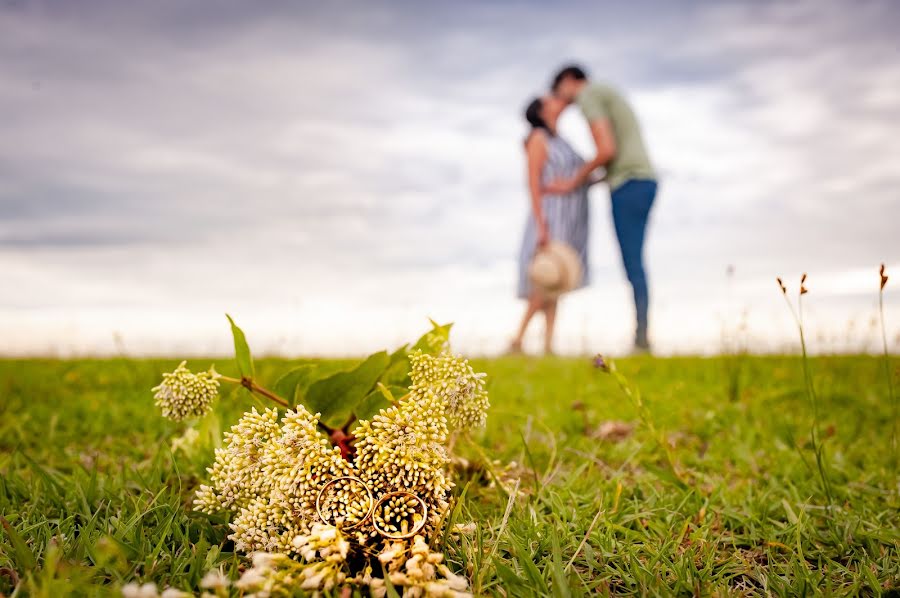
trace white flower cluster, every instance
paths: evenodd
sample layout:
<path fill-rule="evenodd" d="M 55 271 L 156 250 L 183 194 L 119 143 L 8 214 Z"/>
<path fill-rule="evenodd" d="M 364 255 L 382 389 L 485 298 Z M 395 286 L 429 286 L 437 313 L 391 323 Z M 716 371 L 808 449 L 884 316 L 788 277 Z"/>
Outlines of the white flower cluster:
<path fill-rule="evenodd" d="M 427 390 L 433 391 L 444 405 L 450 426 L 455 429 L 467 430 L 483 426 L 485 424 L 489 402 L 484 380 L 485 374 L 475 372 L 466 359 L 445 352 L 436 357 L 422 352 L 418 352 L 410 355 L 411 368 L 410 375 L 413 384 L 409 389 L 413 392 Z"/>
<path fill-rule="evenodd" d="M 329 591 L 346 580 L 345 564 L 350 545 L 338 528 L 331 525 L 318 523 L 313 525 L 309 534 L 296 537 L 293 542 L 295 548 L 310 565 L 302 569 L 301 576 L 301 588 L 305 590 L 320 590 Z"/>
<path fill-rule="evenodd" d="M 393 585 L 404 588 L 403 598 L 431 597 L 464 598 L 472 596 L 467 591 L 468 583 L 465 577 L 453 573 L 443 562 L 443 554 L 431 551 L 423 536 L 416 534 L 411 545 L 405 542 L 396 542 L 386 547 L 379 556 L 380 561 L 388 570 L 388 578 Z M 374 595 L 384 596 L 384 588 L 375 588 Z"/>
<path fill-rule="evenodd" d="M 372 491 L 376 499 L 391 493 L 402 492 L 417 496 L 424 501 L 427 512 L 419 516 L 427 516 L 429 532 L 439 524 L 448 505 L 447 497 L 452 485 L 447 476 L 448 454 L 446 448 L 448 433 L 446 421 L 440 401 L 431 390 L 412 392 L 389 409 L 383 410 L 369 421 L 361 421 L 355 431 L 357 452 L 355 462 L 360 477 Z"/>
<path fill-rule="evenodd" d="M 226 446 L 216 450 L 216 460 L 209 470 L 211 485 L 202 485 L 195 495 L 194 510 L 210 513 L 233 510 L 237 515 L 230 526 L 234 532 L 229 536 L 236 544 L 236 549 L 243 552 L 264 551 L 292 552 L 291 543 L 296 536 L 307 532 L 311 524 L 316 521 L 315 502 L 321 484 L 330 479 L 349 474 L 351 465 L 341 457 L 339 449 L 331 446 L 316 430 L 316 418 L 299 405 L 294 411 L 289 411 L 279 425 L 277 409 L 272 408 L 260 413 L 254 409 L 244 415 L 226 436 Z"/>
<path fill-rule="evenodd" d="M 338 595 L 333 590 L 342 585 L 368 586 L 373 589 L 373 593 L 383 597 L 384 591 L 377 588 L 384 588 L 384 580 L 371 577 L 371 568 L 367 566 L 364 573 L 351 578 L 342 570 L 333 563 L 319 561 L 312 564 L 301 563 L 282 553 L 257 552 L 251 555 L 252 567 L 244 571 L 240 578 L 234 585 L 247 598 L 265 598 L 304 595 L 321 596 L 323 592 L 331 592 L 327 595 Z M 338 553 L 329 553 L 333 558 Z"/>
<path fill-rule="evenodd" d="M 260 413 L 255 408 L 246 413 L 225 435 L 225 446 L 215 450 L 215 461 L 212 467 L 207 469 L 210 474 L 211 486 L 203 485 L 198 491 L 194 504 L 196 510 L 212 514 L 221 511 L 230 510 L 237 511 L 248 506 L 258 496 L 268 494 L 273 481 L 264 475 L 263 466 L 268 457 L 271 440 L 280 433 L 277 410 L 273 408 Z"/>
<path fill-rule="evenodd" d="M 163 416 L 177 422 L 192 417 L 201 417 L 208 412 L 214 399 L 218 396 L 219 384 L 219 376 L 214 369 L 196 374 L 187 369 L 186 362 L 182 362 L 173 372 L 164 374 L 162 383 L 152 389 L 156 406 L 160 408 Z"/>
<path fill-rule="evenodd" d="M 168 588 L 160 593 L 155 584 L 151 583 L 140 584 L 132 582 L 122 586 L 121 591 L 123 598 L 190 598 L 192 594 L 173 588 Z"/>
<path fill-rule="evenodd" d="M 437 358 L 418 353 L 411 356 L 413 365 L 411 393 L 353 429 L 355 457 L 351 463 L 317 430 L 318 418 L 299 405 L 279 421 L 277 409 L 247 412 L 225 436 L 225 446 L 217 450 L 208 485 L 201 486 L 195 495 L 194 508 L 205 513 L 234 512 L 230 526 L 237 551 L 255 553 L 253 565 L 235 586 L 262 595 L 275 595 L 280 587 L 298 587 L 311 592 L 328 591 L 343 584 L 368 585 L 373 592 L 383 591 L 384 580 L 372 576 L 370 556 L 393 554 L 385 563 L 393 584 L 405 587 L 405 596 L 462 596 L 467 586 L 465 578 L 452 574 L 442 562 L 441 553 L 431 553 L 425 540 L 440 527 L 449 505 L 448 417 L 463 427 L 483 424 L 488 403 L 482 376 L 474 373 L 466 361 L 445 353 Z"/>
<path fill-rule="evenodd" d="M 266 598 L 272 596 L 294 596 L 300 583 L 300 575 L 303 569 L 303 565 L 284 554 L 278 553 L 256 552 L 251 555 L 252 567 L 244 571 L 240 578 L 234 583 L 234 587 L 242 592 L 244 596 L 254 596 L 260 598 Z"/>
<path fill-rule="evenodd" d="M 189 455 L 193 453 L 196 449 L 200 438 L 200 432 L 195 428 L 191 427 L 186 429 L 184 433 L 180 436 L 175 438 L 171 443 L 171 450 L 173 453 L 182 452 Z"/>

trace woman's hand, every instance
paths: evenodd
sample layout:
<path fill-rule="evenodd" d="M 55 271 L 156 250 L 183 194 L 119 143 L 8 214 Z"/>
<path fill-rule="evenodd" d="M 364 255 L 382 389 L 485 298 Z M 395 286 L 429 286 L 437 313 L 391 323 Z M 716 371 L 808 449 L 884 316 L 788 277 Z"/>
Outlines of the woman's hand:
<path fill-rule="evenodd" d="M 546 222 L 541 222 L 538 224 L 537 237 L 537 246 L 541 248 L 545 247 L 548 243 L 550 239 L 549 236 L 549 230 Z"/>
<path fill-rule="evenodd" d="M 573 192 L 579 185 L 577 177 L 572 179 L 558 179 L 551 182 L 544 187 L 543 191 L 548 194 L 561 195 L 567 194 Z"/>

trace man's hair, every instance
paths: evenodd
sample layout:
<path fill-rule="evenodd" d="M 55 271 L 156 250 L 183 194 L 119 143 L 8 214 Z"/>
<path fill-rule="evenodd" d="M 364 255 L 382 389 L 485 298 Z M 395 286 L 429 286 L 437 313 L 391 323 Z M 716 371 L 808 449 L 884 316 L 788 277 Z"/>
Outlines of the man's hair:
<path fill-rule="evenodd" d="M 587 76 L 584 70 L 579 65 L 570 65 L 561 69 L 554 78 L 551 89 L 555 92 L 557 90 L 562 81 L 568 78 L 572 78 L 578 81 L 583 81 L 587 80 Z"/>

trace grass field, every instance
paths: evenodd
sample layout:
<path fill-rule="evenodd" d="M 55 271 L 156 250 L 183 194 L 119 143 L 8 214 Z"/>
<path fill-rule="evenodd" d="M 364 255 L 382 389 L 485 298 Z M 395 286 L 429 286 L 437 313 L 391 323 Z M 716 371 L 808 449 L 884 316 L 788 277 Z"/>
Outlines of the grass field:
<path fill-rule="evenodd" d="M 619 361 L 619 368 L 644 395 L 643 412 L 623 396 L 612 378 L 593 368 L 588 360 L 508 358 L 476 361 L 475 366 L 488 373 L 492 405 L 486 430 L 476 438 L 485 453 L 508 465 L 509 483 L 519 478 L 520 497 L 513 501 L 475 474 L 460 477 L 457 493 L 465 492 L 459 522 L 477 522 L 475 534 L 449 540 L 444 550 L 454 569 L 467 574 L 477 595 L 875 595 L 900 592 L 900 470 L 890 442 L 896 414 L 890 402 L 882 361 L 861 355 L 812 359 L 811 371 L 819 397 L 825 459 L 821 475 L 810 442 L 812 413 L 799 358 L 641 358 Z M 0 535 L 0 595 L 119 595 L 122 584 L 141 580 L 198 593 L 203 573 L 220 565 L 235 579 L 244 561 L 232 552 L 223 521 L 190 512 L 190 499 L 212 459 L 213 441 L 255 400 L 238 391 L 225 395 L 217 414 L 204 420 L 199 451 L 172 451 L 172 443 L 186 427 L 161 418 L 148 391 L 176 360 L 0 360 L 0 512 L 15 531 Z M 285 370 L 283 359 L 258 362 L 262 382 Z M 614 419 L 634 424 L 633 432 L 612 439 L 603 424 Z M 231 375 L 226 360 L 218 360 L 220 371 Z M 192 360 L 193 367 L 206 368 L 209 360 Z M 461 451 L 477 457 L 471 446 Z"/>

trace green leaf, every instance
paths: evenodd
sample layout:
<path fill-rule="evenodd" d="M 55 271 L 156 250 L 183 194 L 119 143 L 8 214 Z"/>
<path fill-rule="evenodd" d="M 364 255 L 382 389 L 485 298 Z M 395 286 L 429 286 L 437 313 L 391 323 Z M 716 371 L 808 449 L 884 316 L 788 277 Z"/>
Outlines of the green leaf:
<path fill-rule="evenodd" d="M 413 346 L 409 352 L 413 352 L 420 350 L 427 354 L 436 355 L 444 348 L 449 341 L 449 336 L 451 328 L 453 324 L 451 323 L 440 325 L 433 320 L 429 320 L 432 325 L 432 329 L 421 337 Z"/>
<path fill-rule="evenodd" d="M 395 384 L 403 386 L 408 384 L 408 373 L 410 365 L 408 357 L 408 352 L 409 344 L 400 347 L 390 355 L 389 365 L 386 372 L 382 377 L 382 381 L 386 384 L 390 385 Z"/>
<path fill-rule="evenodd" d="M 389 361 L 389 368 L 394 367 L 398 363 L 402 363 L 404 359 L 408 353 L 409 344 L 404 344 L 404 345 L 395 350 L 390 356 Z"/>
<path fill-rule="evenodd" d="M 553 583 L 553 595 L 559 598 L 571 598 L 571 592 L 562 563 L 562 557 L 558 534 L 551 532 L 551 549 L 552 559 L 550 565 L 550 570 Z"/>
<path fill-rule="evenodd" d="M 498 559 L 496 559 L 494 563 L 494 567 L 497 574 L 503 583 L 503 587 L 507 589 L 514 588 L 520 588 L 525 585 L 520 576 L 508 566 Z"/>
<path fill-rule="evenodd" d="M 380 382 L 378 382 L 376 386 L 376 390 L 379 391 L 386 400 L 392 403 L 405 395 L 405 389 L 402 387 L 389 387 Z"/>
<path fill-rule="evenodd" d="M 356 407 L 354 411 L 358 419 L 370 419 L 382 409 L 390 407 L 395 399 L 398 399 L 406 394 L 406 389 L 398 386 L 393 386 L 387 387 L 378 382 L 378 387 L 370 392 Z"/>
<path fill-rule="evenodd" d="M 540 571 L 534 563 L 534 555 L 527 551 L 523 545 L 518 541 L 514 535 L 510 534 L 507 538 L 509 542 L 512 554 L 517 562 L 523 569 L 528 579 L 528 585 L 532 588 L 536 589 L 541 595 L 546 595 L 549 589 Z"/>
<path fill-rule="evenodd" d="M 319 376 L 320 372 L 318 366 L 314 364 L 306 364 L 292 370 L 283 375 L 274 385 L 273 390 L 278 395 L 287 399 L 291 407 L 301 403 L 309 387 Z"/>
<path fill-rule="evenodd" d="M 386 596 L 389 598 L 401 598 L 394 586 L 390 580 L 390 575 L 382 563 L 383 577 L 385 584 Z"/>
<path fill-rule="evenodd" d="M 30 570 L 34 569 L 36 565 L 36 561 L 32 552 L 28 547 L 25 541 L 11 524 L 4 518 L 0 515 L 0 523 L 5 531 L 13 550 L 17 565 L 23 570 Z"/>
<path fill-rule="evenodd" d="M 361 402 L 368 396 L 389 364 L 388 354 L 384 351 L 372 355 L 352 370 L 337 373 L 313 383 L 309 388 L 303 402 L 311 413 L 321 413 L 320 420 L 327 425 L 334 428 L 343 426 Z"/>
<path fill-rule="evenodd" d="M 254 374 L 254 369 L 253 362 L 249 347 L 244 333 L 235 323 L 229 314 L 225 314 L 230 324 L 234 340 L 235 358 L 238 368 L 242 377 L 253 378 Z"/>

